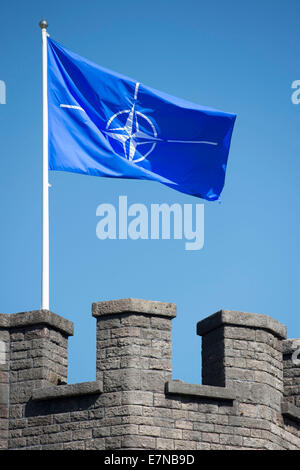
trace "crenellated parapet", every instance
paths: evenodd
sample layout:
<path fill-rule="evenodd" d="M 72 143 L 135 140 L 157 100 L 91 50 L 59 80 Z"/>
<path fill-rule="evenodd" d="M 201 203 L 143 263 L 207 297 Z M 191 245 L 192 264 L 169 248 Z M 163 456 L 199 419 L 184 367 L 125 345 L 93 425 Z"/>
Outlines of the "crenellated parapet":
<path fill-rule="evenodd" d="M 68 348 L 68 336 L 73 335 L 73 324 L 50 311 L 38 311 L 0 315 L 0 449 L 93 449 L 98 450 L 109 449 L 199 450 L 204 449 L 300 449 L 299 362 L 295 361 L 295 352 L 299 346 L 300 340 L 286 340 L 286 327 L 269 316 L 225 310 L 221 310 L 197 323 L 197 334 L 202 337 L 202 384 L 191 384 L 172 379 L 172 320 L 176 315 L 176 305 L 171 303 L 133 299 L 93 303 L 92 313 L 97 323 L 96 381 L 75 384 L 67 384 Z"/>
<path fill-rule="evenodd" d="M 274 319 L 268 316 L 235 311 L 222 310 L 201 321 L 197 325 L 197 334 L 202 336 L 202 383 L 205 384 L 230 387 L 235 391 L 238 399 L 246 403 L 260 404 L 268 406 L 280 412 L 283 393 L 283 375 L 282 342 L 286 337 L 286 328 Z"/>

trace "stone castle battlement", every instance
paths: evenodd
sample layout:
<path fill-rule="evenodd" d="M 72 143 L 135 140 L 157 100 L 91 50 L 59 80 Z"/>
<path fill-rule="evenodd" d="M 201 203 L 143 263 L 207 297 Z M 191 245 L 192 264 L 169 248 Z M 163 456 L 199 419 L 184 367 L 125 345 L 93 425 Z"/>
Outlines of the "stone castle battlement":
<path fill-rule="evenodd" d="M 67 385 L 68 337 L 73 335 L 73 323 L 49 311 L 35 311 L 13 314 L 0 314 L 0 449 L 112 450 L 123 449 L 174 450 L 233 449 L 300 449 L 300 363 L 292 360 L 292 355 L 300 346 L 300 340 L 286 340 L 286 327 L 269 316 L 225 310 L 216 313 L 197 323 L 197 334 L 202 337 L 202 385 L 184 383 L 179 380 L 172 380 L 171 343 L 171 323 L 176 314 L 176 304 L 133 299 L 93 303 L 92 312 L 97 321 L 97 342 L 96 381 Z"/>

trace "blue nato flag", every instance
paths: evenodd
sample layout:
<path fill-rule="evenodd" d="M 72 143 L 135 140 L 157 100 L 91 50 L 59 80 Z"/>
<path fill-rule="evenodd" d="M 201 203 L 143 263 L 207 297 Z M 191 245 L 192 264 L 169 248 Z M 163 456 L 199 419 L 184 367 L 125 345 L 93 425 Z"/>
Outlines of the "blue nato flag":
<path fill-rule="evenodd" d="M 227 162 L 231 138 L 236 115 L 201 106 L 169 95 L 145 86 L 134 80 L 101 67 L 63 47 L 48 37 L 48 108 L 49 130 L 49 169 L 104 177 L 142 179 L 156 181 L 181 192 L 208 200 L 218 200 L 224 186 Z"/>

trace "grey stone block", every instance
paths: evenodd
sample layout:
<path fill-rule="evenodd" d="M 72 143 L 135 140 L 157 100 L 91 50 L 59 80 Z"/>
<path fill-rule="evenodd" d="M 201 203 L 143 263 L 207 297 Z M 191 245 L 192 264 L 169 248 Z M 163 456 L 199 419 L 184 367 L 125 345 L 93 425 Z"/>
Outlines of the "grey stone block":
<path fill-rule="evenodd" d="M 32 396 L 32 400 L 45 400 L 62 398 L 94 394 L 100 394 L 103 390 L 102 383 L 97 381 L 92 382 L 86 382 L 74 384 L 66 385 L 60 385 L 52 387 L 49 387 L 38 389 L 33 390 Z"/>
<path fill-rule="evenodd" d="M 284 403 L 283 401 L 281 408 L 283 416 L 287 417 L 299 423 L 300 421 L 300 408 L 289 402 L 285 401 Z"/>
<path fill-rule="evenodd" d="M 176 304 L 157 301 L 153 301 L 131 298 L 126 299 L 114 300 L 109 301 L 93 303 L 92 306 L 92 315 L 95 317 L 127 313 L 155 315 L 172 318 L 176 317 Z"/>
<path fill-rule="evenodd" d="M 300 339 L 288 339 L 284 341 L 282 341 L 282 350 L 283 354 L 293 354 L 296 350 L 300 348 Z"/>
<path fill-rule="evenodd" d="M 51 326 L 55 328 L 63 333 L 68 336 L 73 336 L 73 323 L 58 315 L 51 312 L 47 310 L 34 310 L 36 311 L 31 311 L 12 314 L 0 314 L 0 327 L 14 328 L 19 327 L 24 327 L 29 325 L 33 325 L 42 324 Z"/>
<path fill-rule="evenodd" d="M 204 385 L 190 384 L 179 381 L 170 381 L 166 383 L 166 394 L 181 395 L 208 398 L 219 400 L 226 400 L 233 401 L 236 397 L 236 393 L 231 389 L 227 388 Z"/>
<path fill-rule="evenodd" d="M 0 384 L 0 405 L 8 405 L 8 395 L 9 391 L 8 386 L 7 384 Z"/>
<path fill-rule="evenodd" d="M 227 310 L 220 310 L 220 311 L 204 319 L 197 323 L 197 334 L 202 336 L 213 330 L 218 328 L 222 325 L 229 325 L 241 327 L 246 327 L 265 330 L 270 332 L 281 339 L 286 339 L 286 327 L 271 317 L 266 315 L 258 314 Z"/>

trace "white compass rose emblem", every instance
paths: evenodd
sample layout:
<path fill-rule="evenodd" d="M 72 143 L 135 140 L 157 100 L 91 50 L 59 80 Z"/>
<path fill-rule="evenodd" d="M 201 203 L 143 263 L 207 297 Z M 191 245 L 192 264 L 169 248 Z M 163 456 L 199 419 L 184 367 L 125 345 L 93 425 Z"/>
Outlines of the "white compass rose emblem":
<path fill-rule="evenodd" d="M 154 124 L 148 117 L 140 112 L 135 110 L 135 103 L 131 110 L 127 110 L 121 111 L 113 115 L 109 120 L 106 127 L 105 133 L 116 153 L 125 158 L 136 163 L 145 159 L 154 149 L 158 141 L 162 141 L 157 136 L 157 132 Z"/>

